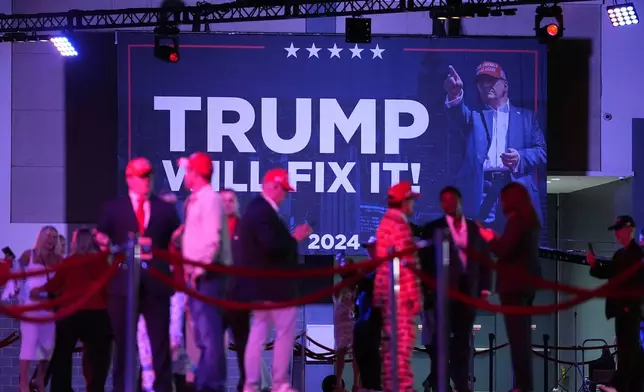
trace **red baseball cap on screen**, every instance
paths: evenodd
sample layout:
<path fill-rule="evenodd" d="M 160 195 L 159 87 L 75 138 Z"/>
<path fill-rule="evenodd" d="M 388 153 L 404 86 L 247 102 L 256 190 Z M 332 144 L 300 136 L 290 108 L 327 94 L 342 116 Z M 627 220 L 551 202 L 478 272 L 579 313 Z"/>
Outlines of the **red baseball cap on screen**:
<path fill-rule="evenodd" d="M 420 194 L 412 191 L 412 187 L 410 183 L 406 181 L 403 181 L 399 183 L 392 186 L 388 191 L 388 202 L 393 203 L 401 203 L 406 200 L 419 198 Z"/>
<path fill-rule="evenodd" d="M 263 179 L 263 183 L 272 182 L 278 183 L 280 185 L 289 192 L 296 191 L 289 183 L 288 178 L 288 172 L 285 170 L 280 168 L 276 168 L 268 171 L 265 175 Z"/>
<path fill-rule="evenodd" d="M 152 167 L 150 162 L 145 158 L 141 157 L 137 157 L 130 160 L 127 165 L 125 173 L 127 177 L 146 177 L 152 173 Z"/>
<path fill-rule="evenodd" d="M 504 71 L 498 63 L 489 61 L 485 61 L 477 66 L 476 73 L 477 78 L 482 75 L 486 75 L 498 79 L 507 79 Z"/>
<path fill-rule="evenodd" d="M 213 169 L 212 160 L 208 154 L 201 152 L 195 152 L 187 158 L 180 158 L 178 161 L 179 166 L 183 166 L 190 169 L 198 174 L 203 177 L 208 178 L 212 177 Z"/>

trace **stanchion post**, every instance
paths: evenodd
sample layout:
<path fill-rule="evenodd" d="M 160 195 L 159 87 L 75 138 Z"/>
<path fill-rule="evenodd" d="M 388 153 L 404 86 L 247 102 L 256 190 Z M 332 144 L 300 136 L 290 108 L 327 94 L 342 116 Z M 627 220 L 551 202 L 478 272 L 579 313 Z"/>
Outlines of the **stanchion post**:
<path fill-rule="evenodd" d="M 390 337 L 389 335 L 391 362 L 391 381 L 392 391 L 399 391 L 398 368 L 398 326 L 397 319 L 398 305 L 397 301 L 400 290 L 400 260 L 398 257 L 394 257 L 391 262 L 389 281 L 390 312 Z M 391 253 L 396 249 L 390 249 Z"/>
<path fill-rule="evenodd" d="M 546 386 L 550 385 L 549 380 L 549 370 L 548 372 L 549 365 L 548 360 L 549 346 L 549 340 L 550 338 L 548 334 L 543 334 L 543 343 L 544 349 L 543 353 L 544 355 L 543 359 L 544 365 L 543 373 L 544 381 L 544 386 Z"/>
<path fill-rule="evenodd" d="M 489 373 L 488 377 L 489 387 L 489 392 L 494 392 L 494 358 L 495 352 L 494 348 L 495 344 L 495 334 L 491 332 L 488 336 L 489 357 L 489 370 L 488 368 Z"/>
<path fill-rule="evenodd" d="M 136 338 L 138 317 L 139 311 L 138 307 L 139 303 L 139 286 L 141 251 L 141 247 L 138 240 L 138 235 L 131 233 L 128 242 L 128 250 L 125 267 L 127 270 L 127 293 L 125 325 L 126 331 L 125 360 L 124 379 L 125 383 L 124 392 L 138 392 L 138 385 L 137 342 Z"/>
<path fill-rule="evenodd" d="M 301 341 L 301 348 L 300 346 L 301 354 L 301 382 L 300 389 L 304 392 L 306 383 L 305 381 L 306 371 L 306 354 L 307 330 L 306 321 L 304 321 L 304 327 L 302 332 Z"/>
<path fill-rule="evenodd" d="M 447 334 L 449 320 L 447 291 L 448 289 L 448 269 L 450 261 L 449 242 L 443 231 L 439 229 L 434 232 L 436 281 L 436 339 L 437 361 L 437 388 L 438 392 L 447 392 L 446 389 L 449 384 L 448 365 L 448 352 L 449 338 Z"/>

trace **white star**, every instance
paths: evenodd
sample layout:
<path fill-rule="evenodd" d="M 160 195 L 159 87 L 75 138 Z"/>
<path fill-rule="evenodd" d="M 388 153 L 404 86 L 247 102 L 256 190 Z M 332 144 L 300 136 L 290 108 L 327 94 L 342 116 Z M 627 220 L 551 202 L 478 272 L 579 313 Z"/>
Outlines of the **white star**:
<path fill-rule="evenodd" d="M 352 54 L 351 58 L 357 57 L 361 59 L 361 53 L 364 49 L 359 49 L 357 43 L 354 48 L 350 49 L 352 48 L 348 49 L 350 50 Z"/>
<path fill-rule="evenodd" d="M 301 48 L 295 48 L 293 44 L 294 43 L 291 43 L 289 48 L 283 48 L 288 52 L 287 57 L 287 58 L 292 56 L 296 58 L 297 58 L 297 51 Z"/>
<path fill-rule="evenodd" d="M 318 53 L 321 49 L 322 48 L 316 48 L 314 42 L 311 47 L 305 49 L 309 52 L 309 56 L 308 57 L 310 58 L 314 56 L 317 58 L 319 58 Z"/>
<path fill-rule="evenodd" d="M 330 58 L 331 58 L 335 57 L 340 58 L 340 54 L 339 53 L 343 50 L 342 48 L 338 48 L 335 42 L 333 48 L 328 48 L 328 49 L 331 53 Z"/>
<path fill-rule="evenodd" d="M 371 50 L 373 54 L 373 58 L 372 59 L 378 58 L 382 59 L 382 53 L 383 51 L 384 53 L 385 49 L 380 49 L 378 44 L 377 44 L 375 49 L 369 49 Z"/>

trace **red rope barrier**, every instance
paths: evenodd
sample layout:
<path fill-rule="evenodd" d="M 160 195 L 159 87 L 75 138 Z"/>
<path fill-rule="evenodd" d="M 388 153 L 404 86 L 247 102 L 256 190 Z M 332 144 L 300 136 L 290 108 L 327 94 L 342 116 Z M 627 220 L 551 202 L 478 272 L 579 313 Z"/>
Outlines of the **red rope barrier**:
<path fill-rule="evenodd" d="M 110 267 L 106 274 L 102 276 L 90 286 L 84 294 L 66 307 L 59 310 L 51 316 L 45 317 L 23 315 L 27 312 L 24 309 L 32 305 L 22 306 L 15 306 L 13 309 L 8 306 L 0 307 L 0 313 L 4 313 L 18 320 L 23 321 L 37 323 L 45 323 L 55 321 L 69 316 L 76 312 L 109 283 L 110 279 L 115 276 L 124 258 L 122 256 L 117 258 Z"/>
<path fill-rule="evenodd" d="M 63 260 L 58 264 L 53 266 L 49 266 L 45 269 L 40 270 L 17 272 L 12 272 L 5 274 L 0 273 L 0 281 L 17 280 L 21 280 L 33 276 L 49 274 L 62 270 L 75 267 L 79 265 L 100 260 L 110 255 L 110 252 L 100 252 L 94 254 L 83 256 L 77 256 L 73 255 Z"/>
<path fill-rule="evenodd" d="M 447 294 L 451 298 L 482 310 L 498 313 L 517 315 L 535 315 L 546 314 L 568 309 L 584 302 L 594 297 L 603 296 L 620 285 L 632 276 L 637 270 L 643 266 L 643 262 L 631 266 L 621 274 L 595 289 L 571 299 L 557 304 L 532 306 L 528 307 L 495 305 L 483 300 L 471 297 L 457 290 L 449 289 Z M 436 288 L 436 280 L 428 276 L 421 271 L 411 268 L 411 269 L 428 287 Z"/>
<path fill-rule="evenodd" d="M 268 269 L 249 268 L 236 266 L 227 266 L 216 264 L 206 264 L 186 259 L 180 255 L 166 250 L 158 249 L 153 249 L 152 253 L 156 257 L 163 259 L 174 265 L 178 265 L 185 264 L 200 267 L 210 272 L 222 275 L 240 276 L 258 278 L 307 278 L 334 275 L 355 272 L 361 272 L 365 270 L 372 270 L 383 262 L 389 261 L 394 257 L 400 257 L 417 251 L 418 247 L 414 247 L 395 252 L 385 257 L 374 258 L 370 260 L 338 267 L 329 267 L 310 269 L 290 270 Z"/>
<path fill-rule="evenodd" d="M 176 290 L 181 291 L 203 302 L 226 309 L 233 310 L 266 310 L 300 306 L 309 303 L 315 302 L 323 298 L 331 295 L 351 286 L 355 286 L 369 271 L 359 273 L 356 275 L 345 279 L 331 287 L 305 296 L 297 299 L 281 302 L 266 302 L 248 303 L 216 298 L 212 298 L 202 294 L 184 284 L 177 284 L 173 279 L 153 268 L 147 269 L 151 275 L 165 284 L 172 287 Z"/>

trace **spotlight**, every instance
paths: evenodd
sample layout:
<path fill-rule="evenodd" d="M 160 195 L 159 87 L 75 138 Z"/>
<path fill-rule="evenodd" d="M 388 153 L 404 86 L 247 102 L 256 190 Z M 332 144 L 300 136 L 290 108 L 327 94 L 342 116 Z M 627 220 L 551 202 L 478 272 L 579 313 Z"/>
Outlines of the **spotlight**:
<path fill-rule="evenodd" d="M 371 43 L 371 18 L 357 18 L 353 17 L 351 18 L 345 18 L 345 41 L 348 43 Z"/>
<path fill-rule="evenodd" d="M 537 8 L 534 23 L 534 28 L 537 39 L 542 43 L 550 43 L 562 37 L 564 30 L 563 10 L 558 6 L 548 6 L 542 5 Z M 545 25 L 541 25 L 544 19 L 554 19 L 554 21 L 549 21 Z"/>
<path fill-rule="evenodd" d="M 78 54 L 77 50 L 74 48 L 73 44 L 69 41 L 67 37 L 53 37 L 49 40 L 54 45 L 61 55 L 66 57 L 77 56 Z"/>
<path fill-rule="evenodd" d="M 159 28 L 155 29 L 154 56 L 161 60 L 172 63 L 176 63 L 180 60 L 178 36 L 179 31 L 176 27 L 174 28 Z"/>
<path fill-rule="evenodd" d="M 633 3 L 625 3 L 627 4 L 615 5 L 607 6 L 607 10 L 608 16 L 613 26 L 617 27 L 621 26 L 625 26 L 634 24 L 638 24 L 639 20 Z"/>

